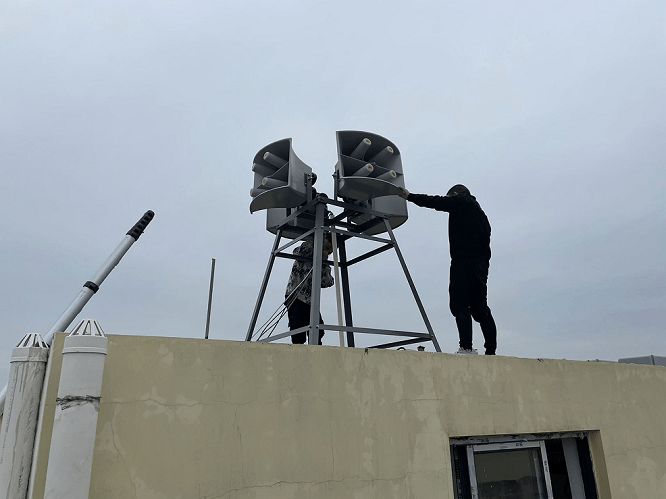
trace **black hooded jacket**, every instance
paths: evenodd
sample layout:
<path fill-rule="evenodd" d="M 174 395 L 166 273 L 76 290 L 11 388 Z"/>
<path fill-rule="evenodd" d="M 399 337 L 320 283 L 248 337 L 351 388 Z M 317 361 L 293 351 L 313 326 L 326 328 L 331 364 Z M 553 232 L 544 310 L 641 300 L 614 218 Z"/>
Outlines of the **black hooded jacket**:
<path fill-rule="evenodd" d="M 407 199 L 419 206 L 449 213 L 449 227 L 448 227 L 451 258 L 479 258 L 489 262 L 491 256 L 490 243 L 491 228 L 487 217 L 474 196 L 462 194 L 449 197 L 410 193 Z"/>

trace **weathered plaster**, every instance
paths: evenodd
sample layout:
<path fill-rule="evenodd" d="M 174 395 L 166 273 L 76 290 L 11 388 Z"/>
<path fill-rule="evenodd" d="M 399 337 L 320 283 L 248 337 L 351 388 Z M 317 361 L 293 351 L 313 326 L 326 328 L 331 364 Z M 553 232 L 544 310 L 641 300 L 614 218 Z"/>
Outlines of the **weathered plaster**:
<path fill-rule="evenodd" d="M 407 351 L 393 351 L 150 337 L 109 336 L 89 498 L 168 499 L 357 498 L 453 498 L 448 437 L 461 436 L 591 430 L 590 444 L 602 499 L 663 498 L 666 494 L 666 368 L 607 363 L 438 354 Z"/>

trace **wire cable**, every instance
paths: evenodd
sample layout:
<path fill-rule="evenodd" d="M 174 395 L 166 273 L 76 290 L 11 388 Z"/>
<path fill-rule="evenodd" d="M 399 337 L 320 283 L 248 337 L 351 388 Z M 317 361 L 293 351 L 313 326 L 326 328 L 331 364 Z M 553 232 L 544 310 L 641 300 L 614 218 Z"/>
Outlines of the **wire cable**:
<path fill-rule="evenodd" d="M 278 324 L 295 301 L 302 287 L 312 273 L 312 267 L 302 280 L 284 301 L 269 318 L 252 336 L 253 339 L 258 334 L 256 341 L 262 339 L 265 334 L 267 339 L 272 335 Z"/>

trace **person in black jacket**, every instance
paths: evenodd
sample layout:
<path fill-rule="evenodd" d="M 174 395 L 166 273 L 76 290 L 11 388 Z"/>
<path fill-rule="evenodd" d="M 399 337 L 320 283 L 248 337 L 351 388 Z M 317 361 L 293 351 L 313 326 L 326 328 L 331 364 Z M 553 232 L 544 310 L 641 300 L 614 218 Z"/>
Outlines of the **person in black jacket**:
<path fill-rule="evenodd" d="M 433 196 L 422 194 L 413 194 L 403 187 L 401 196 L 416 205 L 450 213 L 448 226 L 451 260 L 449 291 L 451 312 L 455 318 L 459 334 L 460 348 L 457 353 L 477 354 L 476 350 L 472 348 L 472 318 L 479 323 L 485 340 L 485 355 L 494 355 L 497 347 L 497 334 L 496 325 L 487 303 L 487 280 L 491 254 L 490 245 L 491 228 L 487 217 L 475 198 L 465 186 L 459 184 L 452 187 L 445 196 Z"/>

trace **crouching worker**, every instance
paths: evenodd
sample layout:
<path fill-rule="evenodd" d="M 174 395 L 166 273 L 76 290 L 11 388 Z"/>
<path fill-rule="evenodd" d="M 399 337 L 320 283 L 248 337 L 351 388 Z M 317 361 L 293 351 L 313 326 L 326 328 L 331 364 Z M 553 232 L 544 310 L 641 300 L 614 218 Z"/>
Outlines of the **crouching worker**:
<path fill-rule="evenodd" d="M 285 293 L 285 303 L 288 309 L 289 329 L 293 330 L 310 325 L 312 285 L 312 271 L 314 256 L 314 242 L 313 237 L 309 237 L 301 245 L 294 249 L 293 254 L 310 259 L 306 261 L 294 261 Z M 333 287 L 334 281 L 329 264 L 322 264 L 321 288 Z M 323 259 L 327 259 L 332 252 L 331 234 L 325 231 L 324 235 L 322 255 Z M 304 344 L 308 336 L 305 331 L 291 336 L 292 344 Z M 318 344 L 321 345 L 324 334 L 324 330 L 319 330 Z M 323 325 L 323 319 L 319 313 L 319 323 Z"/>

